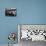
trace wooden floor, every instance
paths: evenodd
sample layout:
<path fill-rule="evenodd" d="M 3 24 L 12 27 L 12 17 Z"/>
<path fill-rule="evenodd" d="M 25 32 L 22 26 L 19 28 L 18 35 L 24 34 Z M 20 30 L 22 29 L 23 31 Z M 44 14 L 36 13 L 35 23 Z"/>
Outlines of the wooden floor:
<path fill-rule="evenodd" d="M 20 45 L 16 44 L 13 46 L 46 46 L 46 42 L 41 41 L 37 41 L 33 42 L 31 40 L 25 41 L 26 40 L 21 40 L 19 44 Z M 8 44 L 0 44 L 0 46 L 8 46 Z M 11 46 L 11 45 L 10 44 L 10 46 Z"/>
<path fill-rule="evenodd" d="M 20 45 L 21 46 L 46 46 L 46 42 L 42 41 L 36 41 L 32 42 L 31 40 L 25 41 L 27 40 L 21 40 Z"/>

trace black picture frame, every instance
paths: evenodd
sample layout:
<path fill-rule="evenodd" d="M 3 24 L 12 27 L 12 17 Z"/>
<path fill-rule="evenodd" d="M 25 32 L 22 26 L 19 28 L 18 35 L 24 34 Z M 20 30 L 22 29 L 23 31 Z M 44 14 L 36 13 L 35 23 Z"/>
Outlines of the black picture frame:
<path fill-rule="evenodd" d="M 16 8 L 12 8 L 8 9 L 6 7 L 5 12 L 5 16 L 16 16 Z"/>

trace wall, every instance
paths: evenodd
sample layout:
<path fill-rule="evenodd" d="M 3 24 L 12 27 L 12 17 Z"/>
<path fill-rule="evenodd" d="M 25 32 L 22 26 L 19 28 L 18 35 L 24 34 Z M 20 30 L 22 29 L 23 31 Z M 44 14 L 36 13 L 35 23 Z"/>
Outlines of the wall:
<path fill-rule="evenodd" d="M 0 0 L 0 44 L 4 44 L 9 42 L 8 41 L 7 37 L 10 31 L 11 32 L 16 32 L 16 34 L 18 30 L 17 29 L 17 24 L 46 24 L 46 0 Z M 17 16 L 15 17 L 6 17 L 4 13 L 5 13 L 4 10 L 5 12 L 5 8 L 12 8 L 10 7 L 15 8 L 17 8 Z M 16 41 L 17 43 L 17 40 Z"/>

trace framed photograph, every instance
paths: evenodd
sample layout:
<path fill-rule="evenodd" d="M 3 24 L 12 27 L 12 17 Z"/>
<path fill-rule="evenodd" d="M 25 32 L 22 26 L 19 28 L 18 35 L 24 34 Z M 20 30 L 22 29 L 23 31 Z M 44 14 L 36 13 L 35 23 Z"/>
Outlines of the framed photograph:
<path fill-rule="evenodd" d="M 46 25 L 42 24 L 43 25 L 35 24 L 36 25 L 32 24 L 33 25 L 29 24 L 21 24 L 19 25 L 18 26 L 18 33 L 19 35 L 18 36 L 20 40 L 19 41 L 23 40 L 27 40 L 36 41 L 46 41 Z"/>
<path fill-rule="evenodd" d="M 5 11 L 5 16 L 16 16 L 16 8 L 6 8 Z"/>

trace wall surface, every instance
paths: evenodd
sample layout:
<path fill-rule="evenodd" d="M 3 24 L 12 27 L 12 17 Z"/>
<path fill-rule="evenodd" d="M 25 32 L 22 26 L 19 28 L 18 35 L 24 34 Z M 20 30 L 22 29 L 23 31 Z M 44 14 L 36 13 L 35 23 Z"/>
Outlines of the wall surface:
<path fill-rule="evenodd" d="M 8 43 L 8 39 L 7 39 L 9 32 L 16 32 L 17 33 L 18 32 L 17 28 L 17 24 L 46 24 L 46 0 L 0 0 L 0 44 L 7 44 Z M 17 16 L 15 17 L 6 17 L 5 14 L 5 8 L 17 8 Z M 17 43 L 17 38 L 16 41 Z"/>

